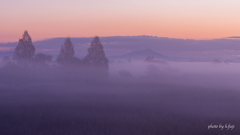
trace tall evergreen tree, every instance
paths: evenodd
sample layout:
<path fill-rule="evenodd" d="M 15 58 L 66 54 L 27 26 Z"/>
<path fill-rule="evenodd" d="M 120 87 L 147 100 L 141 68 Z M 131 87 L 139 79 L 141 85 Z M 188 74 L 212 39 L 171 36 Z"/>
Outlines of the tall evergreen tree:
<path fill-rule="evenodd" d="M 25 62 L 32 59 L 34 55 L 35 51 L 35 47 L 33 46 L 31 37 L 30 36 L 26 30 L 23 35 L 22 39 L 19 39 L 19 42 L 17 47 L 15 48 L 14 53 L 13 59 L 17 60 L 18 61 L 25 61 Z"/>
<path fill-rule="evenodd" d="M 103 46 L 100 41 L 98 36 L 96 36 L 91 43 L 91 45 L 88 49 L 88 53 L 87 55 L 84 59 L 84 63 L 86 64 L 95 70 L 100 69 L 98 70 L 104 74 L 108 74 L 109 65 L 108 64 L 108 60 L 105 55 L 105 53 L 103 49 Z"/>
<path fill-rule="evenodd" d="M 74 53 L 74 47 L 70 39 L 71 38 L 66 38 L 64 44 L 61 48 L 60 52 L 57 58 L 57 62 L 64 64 L 67 63 L 73 62 L 75 60 Z"/>

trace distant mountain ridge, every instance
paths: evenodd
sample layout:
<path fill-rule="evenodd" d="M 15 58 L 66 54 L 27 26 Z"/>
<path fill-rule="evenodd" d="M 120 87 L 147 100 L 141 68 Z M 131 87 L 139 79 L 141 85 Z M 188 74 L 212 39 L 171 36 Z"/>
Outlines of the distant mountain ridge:
<path fill-rule="evenodd" d="M 157 52 L 152 50 L 149 48 L 146 49 L 138 51 L 134 51 L 124 55 L 114 57 L 116 58 L 131 59 L 144 59 L 148 56 L 153 56 L 155 58 L 162 59 L 167 58 L 167 57 Z"/>
<path fill-rule="evenodd" d="M 240 51 L 240 40 L 225 38 L 221 39 L 205 40 L 182 39 L 168 38 L 164 37 L 142 36 L 113 36 L 111 37 L 100 37 L 100 40 L 104 48 L 105 53 L 107 57 L 118 56 L 123 56 L 126 58 L 131 56 L 143 58 L 140 54 L 145 54 L 144 58 L 148 55 L 155 55 L 154 57 L 159 58 L 163 58 L 162 54 L 172 58 L 185 58 L 185 60 L 199 60 L 197 59 L 206 60 L 212 60 L 217 58 L 223 61 L 225 60 L 240 61 L 239 53 Z M 64 42 L 65 37 L 55 38 L 32 42 L 36 49 L 36 53 L 40 52 L 42 53 L 49 54 L 56 58 Z M 87 55 L 87 50 L 93 38 L 94 37 L 86 37 L 78 38 L 74 37 L 70 39 L 74 45 L 75 53 L 76 57 L 82 58 Z M 14 50 L 18 43 L 17 41 L 12 43 L 0 43 L 0 57 L 3 55 L 7 55 L 11 57 Z M 156 52 L 155 54 L 152 52 L 148 53 L 145 49 L 150 48 Z M 144 50 L 147 52 L 139 52 L 136 50 Z M 134 52 L 134 54 L 126 54 L 130 52 Z M 156 53 L 161 52 L 161 55 L 157 54 Z"/>

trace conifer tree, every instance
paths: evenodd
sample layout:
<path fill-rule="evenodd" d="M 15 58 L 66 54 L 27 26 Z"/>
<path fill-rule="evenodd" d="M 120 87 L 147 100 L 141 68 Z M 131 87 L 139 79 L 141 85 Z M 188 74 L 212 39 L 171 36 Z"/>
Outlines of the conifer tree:
<path fill-rule="evenodd" d="M 23 35 L 22 39 L 19 39 L 19 42 L 17 47 L 15 48 L 14 53 L 13 59 L 18 60 L 16 61 L 21 61 L 25 62 L 31 60 L 33 57 L 35 52 L 35 48 L 32 43 L 32 40 L 30 36 L 26 30 Z"/>
<path fill-rule="evenodd" d="M 98 72 L 98 71 L 101 72 L 106 75 L 108 74 L 109 65 L 108 64 L 108 60 L 105 55 L 105 53 L 103 49 L 103 46 L 100 41 L 98 36 L 96 36 L 91 43 L 90 47 L 88 48 L 88 52 L 87 56 L 84 59 L 84 63 L 90 67 L 92 69 L 93 69 Z"/>
<path fill-rule="evenodd" d="M 57 58 L 57 62 L 62 63 L 60 64 L 64 64 L 74 62 L 75 59 L 74 54 L 74 47 L 70 39 L 71 38 L 66 38 L 64 44 L 61 48 L 60 52 Z"/>

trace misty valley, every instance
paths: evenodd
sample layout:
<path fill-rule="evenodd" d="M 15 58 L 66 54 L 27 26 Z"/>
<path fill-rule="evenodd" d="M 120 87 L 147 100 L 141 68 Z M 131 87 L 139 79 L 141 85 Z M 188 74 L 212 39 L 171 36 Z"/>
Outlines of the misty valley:
<path fill-rule="evenodd" d="M 104 44 L 101 43 L 99 37 L 94 37 L 88 47 L 86 56 L 81 58 L 76 56 L 73 43 L 70 38 L 66 38 L 62 46 L 59 45 L 60 52 L 55 59 L 51 54 L 35 53 L 35 49 L 30 36 L 26 30 L 15 49 L 12 57 L 6 56 L 2 58 L 0 72 L 0 134 L 3 135 L 176 135 L 180 134 L 191 135 L 208 135 L 216 134 L 221 135 L 240 134 L 240 82 L 240 63 L 236 61 L 222 61 L 218 60 L 204 61 L 188 61 L 178 60 L 154 53 L 151 49 L 147 49 L 126 55 L 123 57 L 107 58 L 104 51 Z M 138 58 L 143 54 L 144 58 Z"/>

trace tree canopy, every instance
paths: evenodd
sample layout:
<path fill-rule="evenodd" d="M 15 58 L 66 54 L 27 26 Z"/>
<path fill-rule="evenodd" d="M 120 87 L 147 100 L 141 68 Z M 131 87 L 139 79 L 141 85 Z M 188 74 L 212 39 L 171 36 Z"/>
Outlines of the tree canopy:
<path fill-rule="evenodd" d="M 84 63 L 89 69 L 92 75 L 94 75 L 95 79 L 97 77 L 107 77 L 108 75 L 109 66 L 108 64 L 108 60 L 105 55 L 105 53 L 103 49 L 103 45 L 101 43 L 99 39 L 100 38 L 96 36 L 91 43 L 90 47 L 88 49 L 88 53 L 86 57 L 85 57 L 83 61 Z"/>
<path fill-rule="evenodd" d="M 100 41 L 98 36 L 96 36 L 91 43 L 91 45 L 88 49 L 88 53 L 86 57 L 84 58 L 84 62 L 88 64 L 88 65 L 97 66 L 103 66 L 107 68 L 108 70 L 108 60 L 105 55 L 105 53 L 103 49 L 103 46 Z"/>
<path fill-rule="evenodd" d="M 71 38 L 66 38 L 64 44 L 61 48 L 60 52 L 57 58 L 57 62 L 62 63 L 69 63 L 74 61 L 75 60 L 74 51 L 74 47 L 70 39 Z"/>
<path fill-rule="evenodd" d="M 30 36 L 26 30 L 23 35 L 22 39 L 19 39 L 19 41 L 18 45 L 15 49 L 14 52 L 14 56 L 12 57 L 16 60 L 21 61 L 27 61 L 32 59 L 34 55 L 35 51 L 35 47 L 33 46 L 31 37 Z"/>
<path fill-rule="evenodd" d="M 42 53 L 39 53 L 35 55 L 34 61 L 38 63 L 45 64 L 47 62 L 51 62 L 52 60 L 52 56 L 51 55 L 47 55 Z"/>

